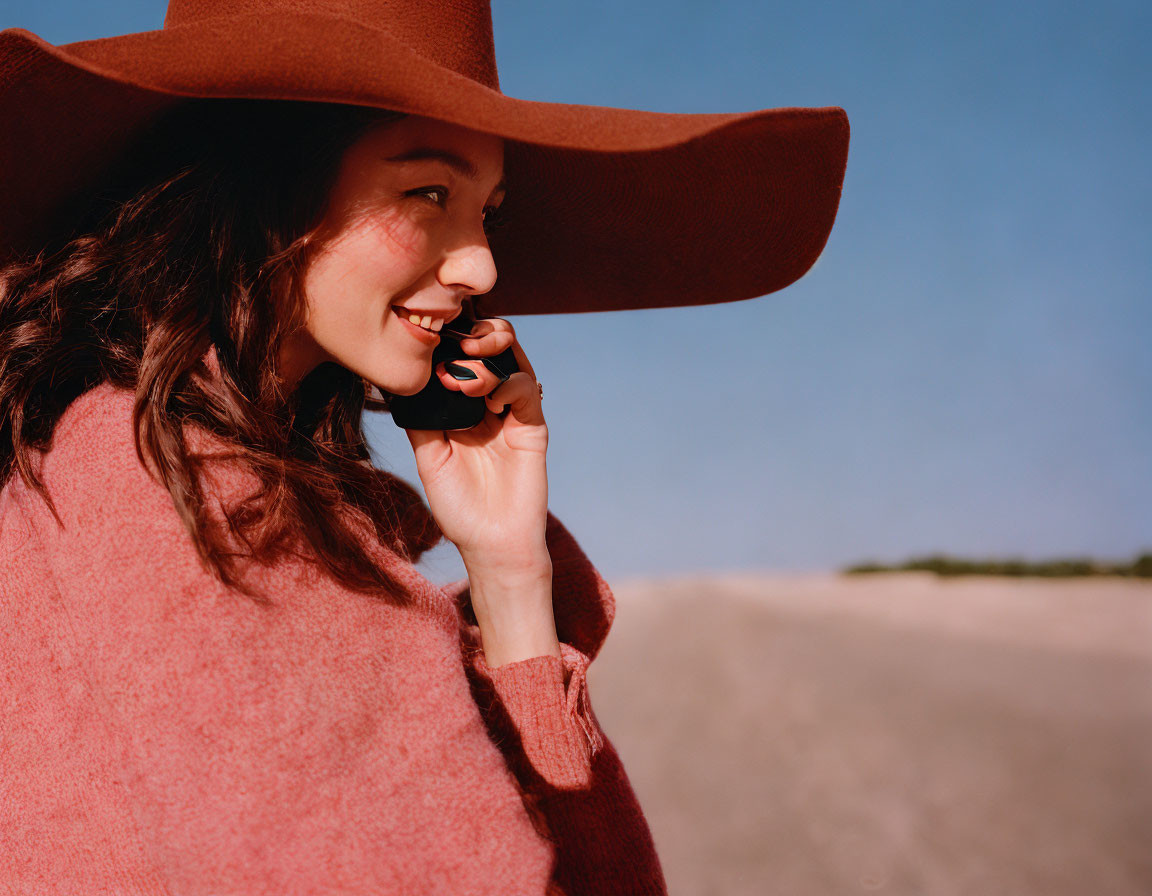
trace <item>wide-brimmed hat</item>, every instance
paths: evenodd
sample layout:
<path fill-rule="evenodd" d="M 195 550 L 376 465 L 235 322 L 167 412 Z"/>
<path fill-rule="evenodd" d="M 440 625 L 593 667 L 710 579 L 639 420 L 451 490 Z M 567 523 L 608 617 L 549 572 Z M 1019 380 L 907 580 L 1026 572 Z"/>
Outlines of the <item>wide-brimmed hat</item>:
<path fill-rule="evenodd" d="M 807 272 L 825 247 L 838 207 L 850 140 L 847 116 L 840 107 L 768 109 L 743 113 L 685 114 L 521 100 L 499 91 L 489 0 L 170 0 L 162 29 L 55 46 L 22 28 L 0 31 L 0 262 L 35 249 L 61 222 L 62 211 L 109 167 L 140 130 L 187 97 L 334 102 L 384 108 L 436 118 L 505 138 L 506 222 L 489 240 L 498 273 L 496 286 L 477 303 L 487 316 L 613 310 L 720 303 L 757 297 L 787 287 Z"/>

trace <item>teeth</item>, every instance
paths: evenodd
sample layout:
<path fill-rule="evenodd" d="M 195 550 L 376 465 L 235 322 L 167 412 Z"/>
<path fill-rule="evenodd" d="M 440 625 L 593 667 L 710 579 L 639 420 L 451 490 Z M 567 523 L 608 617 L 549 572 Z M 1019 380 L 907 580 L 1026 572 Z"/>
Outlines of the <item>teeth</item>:
<path fill-rule="evenodd" d="M 422 316 L 413 313 L 408 316 L 408 321 L 425 329 L 431 330 L 434 332 L 438 332 L 444 324 L 444 319 L 434 319 L 429 315 Z"/>

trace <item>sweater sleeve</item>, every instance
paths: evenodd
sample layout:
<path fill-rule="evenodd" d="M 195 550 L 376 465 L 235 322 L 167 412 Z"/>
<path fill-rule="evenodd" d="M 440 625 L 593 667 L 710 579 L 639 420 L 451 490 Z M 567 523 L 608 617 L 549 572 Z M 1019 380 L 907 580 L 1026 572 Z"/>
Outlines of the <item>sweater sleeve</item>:
<path fill-rule="evenodd" d="M 562 523 L 549 511 L 546 540 L 552 560 L 554 613 L 562 656 L 545 655 L 490 668 L 484 658 L 479 629 L 472 614 L 467 578 L 445 586 L 462 612 L 462 651 L 472 690 L 494 740 L 505 755 L 538 831 L 554 843 L 557 853 L 554 881 L 567 893 L 624 892 L 642 894 L 666 894 L 666 886 L 648 825 L 614 746 L 605 735 L 590 705 L 586 671 L 604 642 L 615 614 L 615 599 L 609 587 Z"/>

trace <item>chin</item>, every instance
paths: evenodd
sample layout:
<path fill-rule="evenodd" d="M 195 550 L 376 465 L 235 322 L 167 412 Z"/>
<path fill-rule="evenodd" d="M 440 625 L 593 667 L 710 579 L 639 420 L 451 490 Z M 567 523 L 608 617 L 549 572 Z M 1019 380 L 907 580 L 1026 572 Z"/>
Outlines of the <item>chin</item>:
<path fill-rule="evenodd" d="M 431 376 L 430 370 L 423 374 L 423 376 L 417 380 L 410 380 L 407 382 L 387 382 L 378 387 L 393 395 L 400 396 L 410 396 L 418 393 L 429 383 Z M 374 382 L 382 382 L 379 380 L 371 380 Z"/>

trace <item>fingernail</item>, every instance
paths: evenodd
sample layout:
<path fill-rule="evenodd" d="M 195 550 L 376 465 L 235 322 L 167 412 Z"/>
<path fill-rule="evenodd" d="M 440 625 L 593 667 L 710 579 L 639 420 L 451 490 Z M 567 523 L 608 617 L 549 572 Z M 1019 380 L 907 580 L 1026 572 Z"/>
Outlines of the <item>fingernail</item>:
<path fill-rule="evenodd" d="M 458 380 L 474 380 L 478 378 L 477 374 L 471 370 L 458 364 L 451 362 L 445 362 L 445 370 Z"/>
<path fill-rule="evenodd" d="M 487 369 L 500 378 L 499 382 L 502 383 L 508 380 L 511 374 L 505 372 L 490 358 L 485 357 L 485 358 L 480 359 Z"/>

